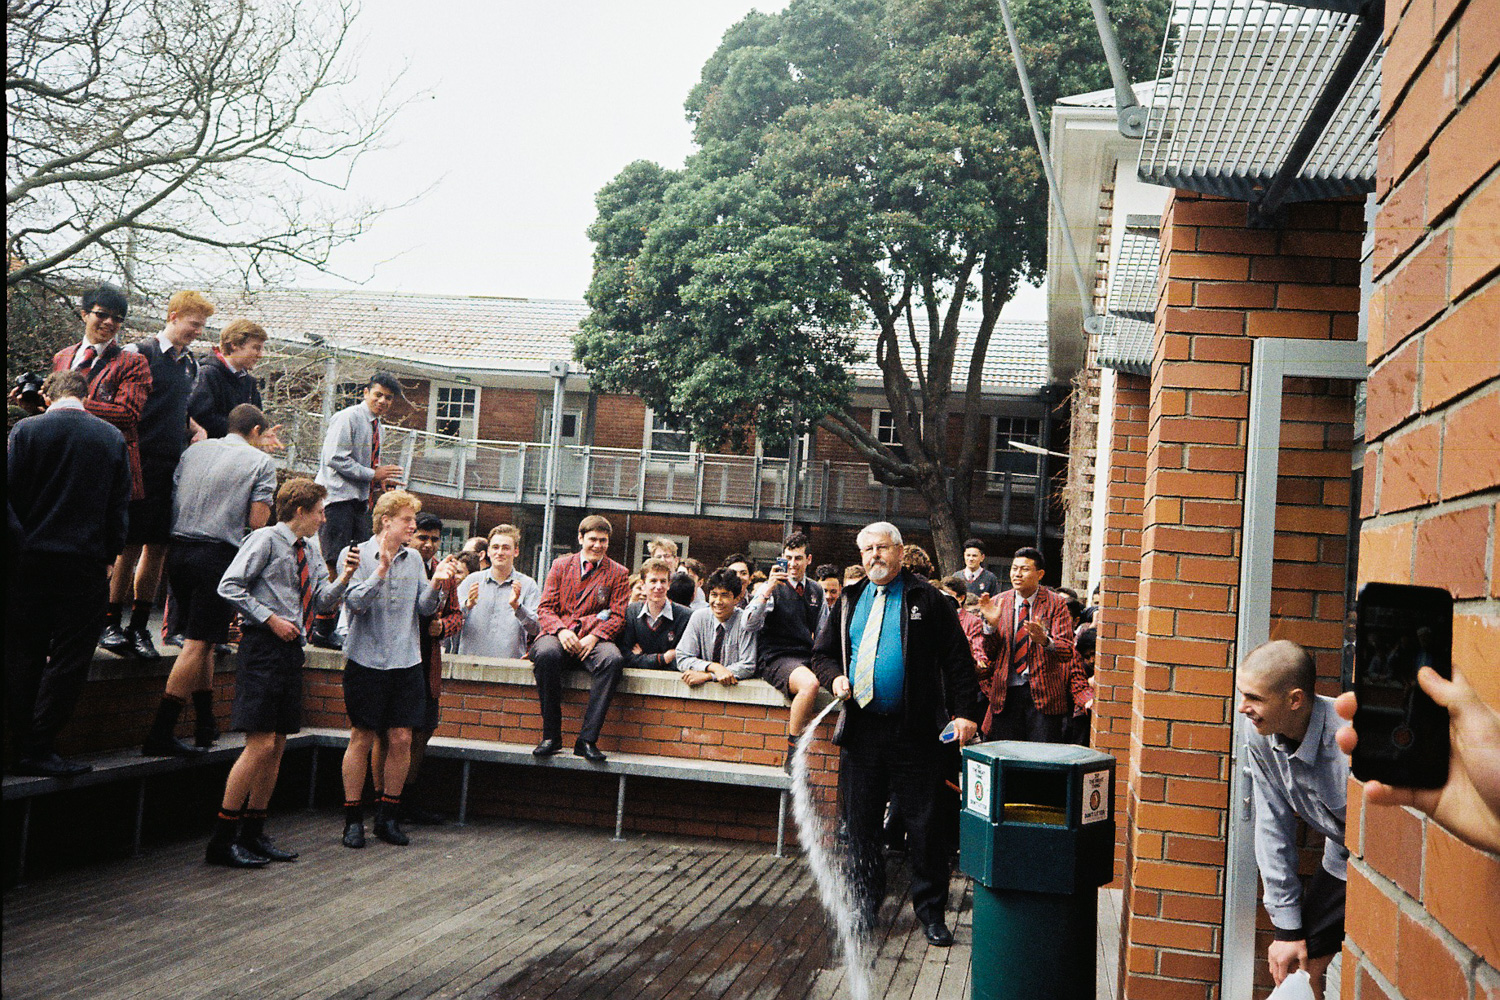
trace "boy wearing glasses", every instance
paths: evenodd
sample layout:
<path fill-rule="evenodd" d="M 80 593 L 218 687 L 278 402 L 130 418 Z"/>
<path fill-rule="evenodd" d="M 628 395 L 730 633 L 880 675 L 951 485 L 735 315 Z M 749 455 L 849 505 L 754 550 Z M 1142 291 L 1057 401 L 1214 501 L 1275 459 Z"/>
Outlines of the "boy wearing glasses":
<path fill-rule="evenodd" d="M 112 285 L 102 284 L 83 295 L 80 313 L 84 326 L 83 340 L 56 353 L 52 360 L 52 371 L 78 370 L 87 379 L 87 392 L 82 401 L 86 411 L 105 420 L 120 430 L 125 439 L 131 475 L 131 500 L 141 500 L 145 495 L 139 447 L 139 422 L 152 387 L 150 364 L 141 354 L 124 351 L 116 335 L 122 330 L 129 306 L 124 293 Z M 9 400 L 34 413 L 37 408 L 24 402 L 14 389 Z"/>

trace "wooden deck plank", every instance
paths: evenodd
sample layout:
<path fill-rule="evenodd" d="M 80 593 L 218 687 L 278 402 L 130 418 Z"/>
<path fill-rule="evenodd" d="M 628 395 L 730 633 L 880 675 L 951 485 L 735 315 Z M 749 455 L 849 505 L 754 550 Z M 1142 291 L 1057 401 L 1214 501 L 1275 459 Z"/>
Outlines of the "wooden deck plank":
<path fill-rule="evenodd" d="M 804 860 L 771 858 L 759 846 L 645 835 L 614 844 L 599 829 L 488 820 L 468 827 L 417 828 L 409 849 L 378 844 L 356 853 L 338 845 L 339 815 L 328 810 L 273 816 L 272 835 L 303 852 L 303 860 L 257 872 L 234 872 L 203 865 L 201 839 L 151 847 L 145 857 L 54 874 L 4 893 L 3 994 L 15 1000 L 200 1000 L 251 997 L 261 1000 L 414 1000 L 430 997 L 536 1000 L 686 1000 L 799 1000 L 845 996 L 830 929 Z M 972 934 L 970 882 L 955 876 L 949 915 L 958 942 L 951 950 L 928 947 L 911 912 L 905 864 L 891 860 L 876 943 L 876 996 L 952 1000 L 968 996 Z M 1100 998 L 1112 977 L 1117 898 L 1100 895 Z"/>

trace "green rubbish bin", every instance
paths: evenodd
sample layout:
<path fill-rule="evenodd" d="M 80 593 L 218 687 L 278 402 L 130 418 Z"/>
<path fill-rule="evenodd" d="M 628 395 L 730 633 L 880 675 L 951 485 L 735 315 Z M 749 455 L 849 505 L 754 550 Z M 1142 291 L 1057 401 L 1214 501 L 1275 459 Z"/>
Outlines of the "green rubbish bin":
<path fill-rule="evenodd" d="M 960 817 L 960 869 L 974 879 L 972 993 L 974 1000 L 1080 1000 L 1095 997 L 1097 889 L 1113 878 L 1114 836 L 1113 784 L 1116 761 L 1113 757 L 1079 746 L 1001 741 L 964 747 L 963 806 Z"/>

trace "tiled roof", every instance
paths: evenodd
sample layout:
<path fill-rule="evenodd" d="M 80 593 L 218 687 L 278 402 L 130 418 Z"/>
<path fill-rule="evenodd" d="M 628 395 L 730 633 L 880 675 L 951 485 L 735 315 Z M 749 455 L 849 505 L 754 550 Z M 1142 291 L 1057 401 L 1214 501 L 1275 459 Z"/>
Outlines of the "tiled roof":
<path fill-rule="evenodd" d="M 273 338 L 297 344 L 319 344 L 436 367 L 498 373 L 545 373 L 553 360 L 573 358 L 572 338 L 589 310 L 584 301 L 396 293 L 359 290 L 282 290 L 214 296 L 219 308 L 211 324 L 216 327 L 233 317 L 246 316 L 264 325 Z M 999 323 L 991 337 L 985 365 L 985 387 L 993 391 L 1032 391 L 1047 384 L 1047 346 L 1045 322 Z M 967 376 L 967 360 L 978 326 L 977 319 L 963 318 L 953 382 L 960 387 Z M 857 380 L 879 384 L 880 372 L 874 361 L 874 331 L 862 336 L 862 349 L 871 359 L 854 366 Z M 903 354 L 910 368 L 910 347 L 903 342 Z"/>

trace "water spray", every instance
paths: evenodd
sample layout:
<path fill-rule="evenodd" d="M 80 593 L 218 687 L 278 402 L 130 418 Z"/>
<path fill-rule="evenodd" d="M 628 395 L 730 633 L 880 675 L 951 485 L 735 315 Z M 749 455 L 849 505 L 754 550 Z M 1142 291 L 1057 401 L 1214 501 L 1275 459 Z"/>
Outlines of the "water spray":
<path fill-rule="evenodd" d="M 807 754 L 815 738 L 818 726 L 841 702 L 834 698 L 804 730 L 797 742 L 791 768 L 793 813 L 800 842 L 810 864 L 824 909 L 833 920 L 846 973 L 847 992 L 851 1000 L 867 1000 L 871 990 L 871 966 L 864 936 L 859 932 L 856 901 L 846 866 L 830 845 L 832 839 L 822 816 L 815 808 L 808 779 Z"/>

